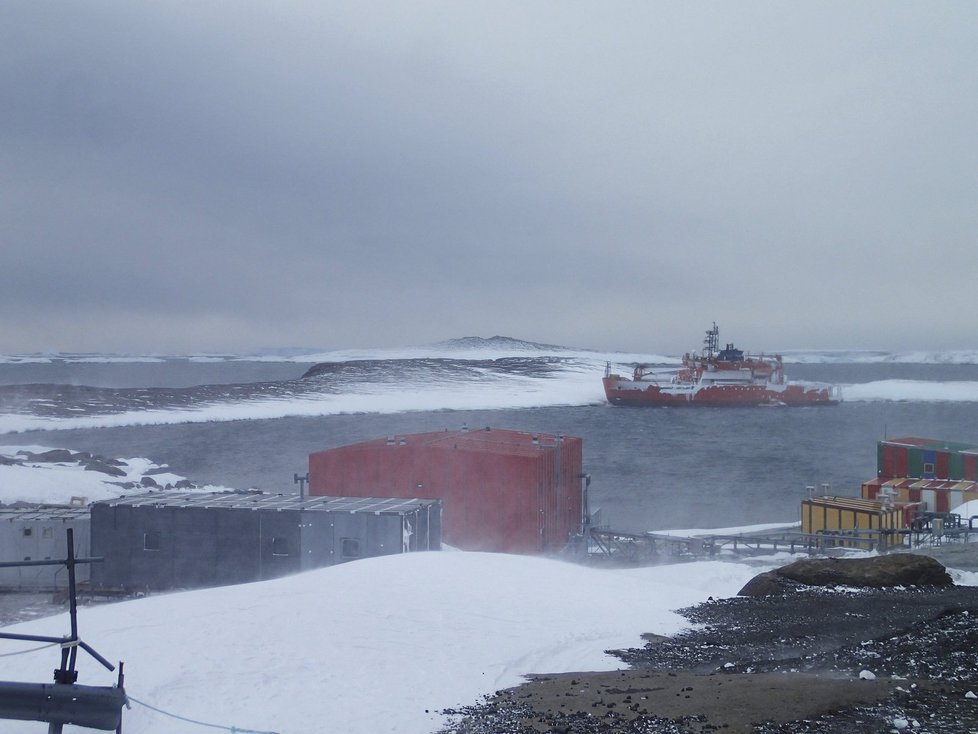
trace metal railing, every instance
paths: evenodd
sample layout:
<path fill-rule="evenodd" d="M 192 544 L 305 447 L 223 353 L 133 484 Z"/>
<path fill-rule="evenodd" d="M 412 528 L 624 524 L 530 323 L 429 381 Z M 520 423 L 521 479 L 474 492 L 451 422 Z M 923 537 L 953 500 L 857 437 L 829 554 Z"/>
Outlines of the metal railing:
<path fill-rule="evenodd" d="M 631 533 L 591 527 L 588 534 L 588 556 L 610 559 L 629 563 L 656 562 L 686 557 L 714 557 L 724 552 L 747 555 L 776 552 L 805 553 L 812 555 L 835 549 L 854 549 L 892 552 L 911 548 L 938 545 L 947 542 L 970 542 L 978 530 L 970 520 L 968 525 L 946 526 L 936 530 L 928 523 L 915 528 L 880 529 L 823 530 L 813 533 L 795 532 L 776 534 L 707 535 L 688 537 L 648 533 Z"/>

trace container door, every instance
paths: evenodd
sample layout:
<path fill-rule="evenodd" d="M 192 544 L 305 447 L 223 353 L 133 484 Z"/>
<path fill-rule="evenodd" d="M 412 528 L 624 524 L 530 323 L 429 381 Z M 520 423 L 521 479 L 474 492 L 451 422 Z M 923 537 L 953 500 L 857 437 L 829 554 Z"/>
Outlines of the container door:
<path fill-rule="evenodd" d="M 894 453 L 894 477 L 905 477 L 909 476 L 908 471 L 909 462 L 908 457 L 908 449 L 905 447 L 893 447 Z"/>
<path fill-rule="evenodd" d="M 959 480 L 964 479 L 965 465 L 964 456 L 959 453 L 955 452 L 953 453 L 949 453 L 949 458 L 948 479 Z"/>
<path fill-rule="evenodd" d="M 978 456 L 973 454 L 963 455 L 963 468 L 962 479 L 973 481 L 978 481 Z"/>
<path fill-rule="evenodd" d="M 908 464 L 905 476 L 917 478 L 923 478 L 923 451 L 918 448 L 907 449 L 907 460 Z"/>
<path fill-rule="evenodd" d="M 879 448 L 878 467 L 878 475 L 882 477 L 888 478 L 896 476 L 895 456 L 896 448 L 885 444 L 880 444 Z"/>

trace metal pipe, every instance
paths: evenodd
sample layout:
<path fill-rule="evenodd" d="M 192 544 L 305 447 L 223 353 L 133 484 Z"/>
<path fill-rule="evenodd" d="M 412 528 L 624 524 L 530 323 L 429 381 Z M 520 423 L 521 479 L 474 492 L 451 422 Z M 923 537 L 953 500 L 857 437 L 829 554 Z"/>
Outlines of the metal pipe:
<path fill-rule="evenodd" d="M 27 635 L 12 633 L 0 632 L 0 639 L 5 639 L 21 641 L 43 642 L 54 643 L 61 643 L 67 639 L 63 637 L 58 637 L 34 635 Z"/>
<path fill-rule="evenodd" d="M 78 646 L 83 649 L 110 671 L 115 671 L 115 666 L 98 653 L 89 645 L 82 640 L 78 640 Z"/>
<path fill-rule="evenodd" d="M 0 562 L 0 568 L 37 566 L 66 565 L 68 561 L 65 559 L 63 560 L 37 560 L 13 562 Z M 88 557 L 86 558 L 76 558 L 71 561 L 75 564 L 88 563 L 104 562 L 104 557 Z"/>

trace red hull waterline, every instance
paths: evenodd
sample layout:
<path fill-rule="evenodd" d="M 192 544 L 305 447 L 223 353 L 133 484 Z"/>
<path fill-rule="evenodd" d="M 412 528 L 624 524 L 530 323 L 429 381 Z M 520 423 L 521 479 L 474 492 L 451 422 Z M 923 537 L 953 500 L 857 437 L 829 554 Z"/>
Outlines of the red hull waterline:
<path fill-rule="evenodd" d="M 840 401 L 831 387 L 823 386 L 811 387 L 801 384 L 763 385 L 711 386 L 657 384 L 640 380 L 636 381 L 613 374 L 603 378 L 605 394 L 610 403 L 623 406 L 730 407 L 835 405 Z"/>

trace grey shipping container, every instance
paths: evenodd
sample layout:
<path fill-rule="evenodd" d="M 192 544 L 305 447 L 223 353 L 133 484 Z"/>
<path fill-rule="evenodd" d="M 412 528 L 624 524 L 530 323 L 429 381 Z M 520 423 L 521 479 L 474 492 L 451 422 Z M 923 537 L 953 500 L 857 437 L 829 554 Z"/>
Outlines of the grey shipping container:
<path fill-rule="evenodd" d="M 67 557 L 67 528 L 73 528 L 75 558 L 89 556 L 90 515 L 87 508 L 75 507 L 37 507 L 33 508 L 0 508 L 0 562 L 63 560 Z M 68 588 L 68 573 L 66 567 L 55 565 L 0 568 L 0 588 L 22 591 L 48 591 Z M 78 564 L 76 568 L 76 581 L 83 582 L 88 581 L 90 568 L 89 564 Z"/>
<path fill-rule="evenodd" d="M 439 500 L 382 498 L 306 497 L 248 492 L 197 493 L 191 492 L 158 492 L 98 502 L 92 505 L 92 554 L 106 559 L 92 570 L 92 583 L 98 587 L 130 590 L 192 588 L 256 581 L 366 557 L 421 550 L 440 550 L 441 504 Z"/>

